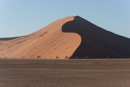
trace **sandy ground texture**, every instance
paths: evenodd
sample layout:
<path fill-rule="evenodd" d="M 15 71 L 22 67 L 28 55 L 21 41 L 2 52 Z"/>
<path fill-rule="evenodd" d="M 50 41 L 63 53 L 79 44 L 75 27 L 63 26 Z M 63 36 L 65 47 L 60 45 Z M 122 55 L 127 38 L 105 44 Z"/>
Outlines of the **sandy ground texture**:
<path fill-rule="evenodd" d="M 122 59 L 104 60 L 100 60 L 102 59 L 96 60 L 22 60 L 24 59 L 18 60 L 2 60 L 1 58 L 0 63 L 0 87 L 130 87 L 130 60 L 128 59 Z"/>

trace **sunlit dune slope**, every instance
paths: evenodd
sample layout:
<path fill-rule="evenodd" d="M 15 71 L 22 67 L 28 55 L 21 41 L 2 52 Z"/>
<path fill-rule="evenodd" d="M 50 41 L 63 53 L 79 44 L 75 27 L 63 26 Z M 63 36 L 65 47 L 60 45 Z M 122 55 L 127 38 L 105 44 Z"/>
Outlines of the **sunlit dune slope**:
<path fill-rule="evenodd" d="M 65 59 L 70 57 L 78 47 L 80 45 L 81 41 L 81 36 L 76 33 L 70 33 L 72 32 L 64 33 L 62 31 L 62 27 L 66 22 L 74 20 L 74 17 L 70 16 L 72 17 L 68 17 L 61 19 L 60 19 L 37 31 L 29 35 L 16 38 L 12 38 L 0 39 L 0 58 L 35 58 L 52 59 Z"/>

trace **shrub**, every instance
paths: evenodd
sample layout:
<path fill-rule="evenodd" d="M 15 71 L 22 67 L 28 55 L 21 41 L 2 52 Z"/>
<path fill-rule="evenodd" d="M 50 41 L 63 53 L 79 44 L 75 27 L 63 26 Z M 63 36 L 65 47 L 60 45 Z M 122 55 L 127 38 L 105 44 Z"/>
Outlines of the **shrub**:
<path fill-rule="evenodd" d="M 85 59 L 88 59 L 88 56 L 86 56 Z"/>
<path fill-rule="evenodd" d="M 68 56 L 65 56 L 65 58 L 68 58 Z"/>
<path fill-rule="evenodd" d="M 58 56 L 55 57 L 58 58 Z"/>
<path fill-rule="evenodd" d="M 39 56 L 37 56 L 37 58 L 42 58 Z"/>
<path fill-rule="evenodd" d="M 78 57 L 74 58 L 77 59 L 78 59 Z"/>

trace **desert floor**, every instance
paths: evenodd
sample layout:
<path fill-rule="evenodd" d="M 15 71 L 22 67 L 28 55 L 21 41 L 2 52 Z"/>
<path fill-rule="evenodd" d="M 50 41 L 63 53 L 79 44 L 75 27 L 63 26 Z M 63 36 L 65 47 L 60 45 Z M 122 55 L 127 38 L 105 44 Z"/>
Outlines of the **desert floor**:
<path fill-rule="evenodd" d="M 0 59 L 0 87 L 130 87 L 130 59 L 87 59 L 81 60 L 77 59 L 69 60 L 41 60 L 43 59 L 32 60 L 26 59 L 28 60 L 22 59 L 17 60 L 15 59 Z"/>

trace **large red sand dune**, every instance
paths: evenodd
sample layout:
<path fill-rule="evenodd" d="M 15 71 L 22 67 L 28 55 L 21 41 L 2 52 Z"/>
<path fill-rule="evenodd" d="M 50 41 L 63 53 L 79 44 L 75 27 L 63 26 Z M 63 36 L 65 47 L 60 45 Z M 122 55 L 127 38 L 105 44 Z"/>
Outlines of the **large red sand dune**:
<path fill-rule="evenodd" d="M 75 57 L 83 58 L 87 57 L 88 58 L 108 58 L 106 57 L 113 58 L 121 58 L 130 57 L 130 39 L 115 34 L 111 32 L 105 30 L 97 26 L 78 16 L 75 17 L 71 16 L 72 17 L 68 17 L 61 19 L 60 19 L 37 31 L 29 35 L 20 37 L 10 38 L 0 38 L 0 58 L 39 58 L 50 59 L 54 59 L 77 58 Z"/>
<path fill-rule="evenodd" d="M 76 33 L 64 33 L 62 32 L 62 28 L 63 24 L 69 21 L 75 20 L 74 19 L 74 17 L 65 17 L 67 18 L 60 19 L 43 28 L 32 34 L 25 36 L 17 38 L 13 39 L 15 38 L 10 39 L 12 38 L 1 39 L 0 44 L 0 57 L 3 58 L 37 58 L 54 59 L 58 58 L 60 59 L 69 58 L 74 52 L 80 44 L 81 42 L 81 36 Z"/>

